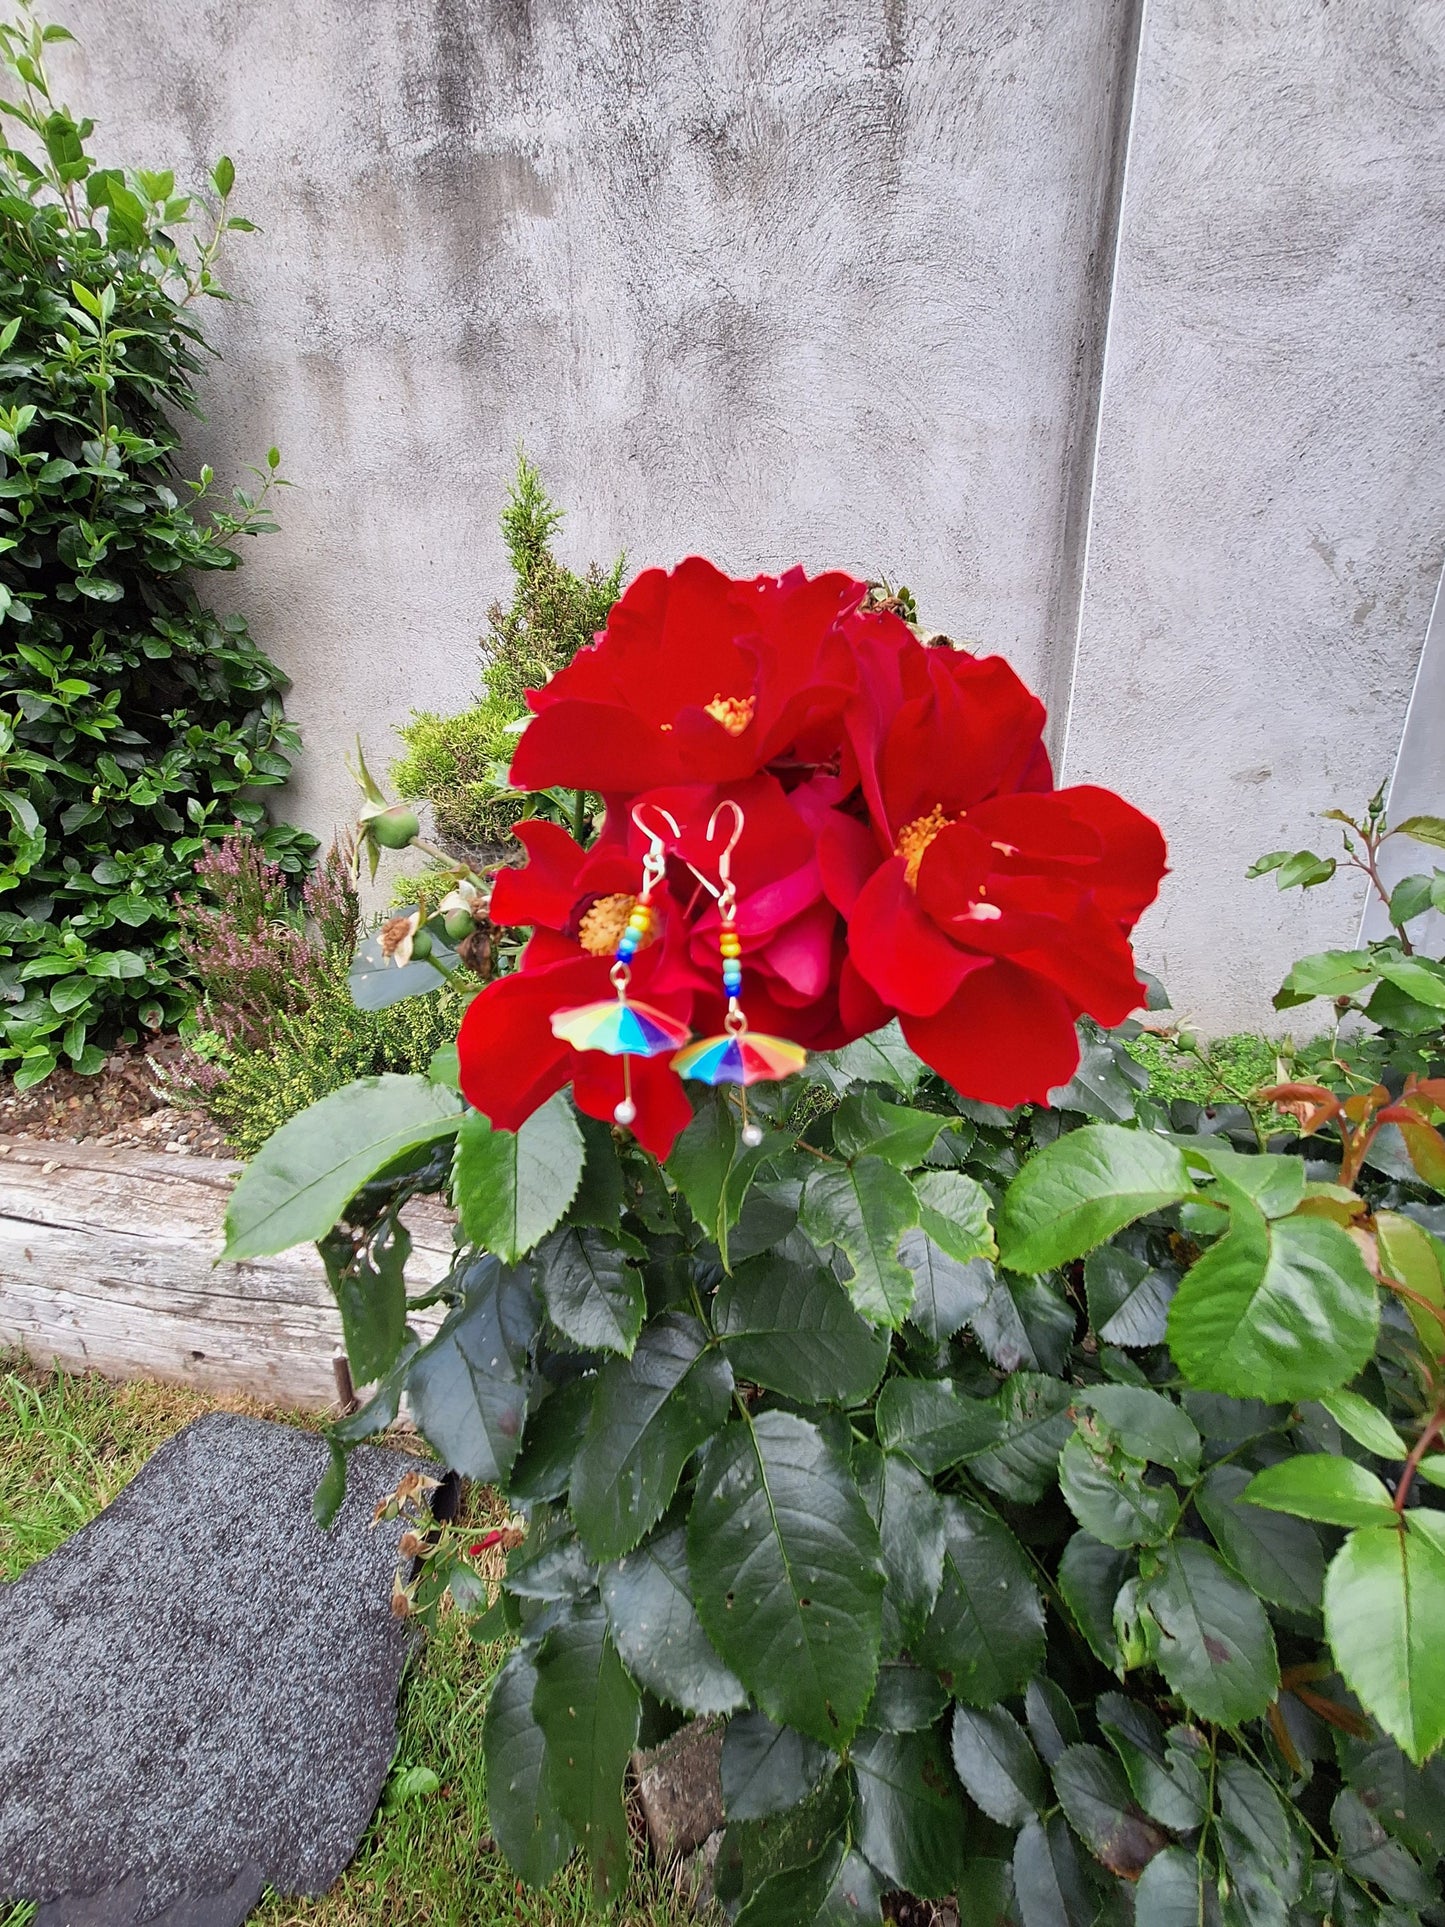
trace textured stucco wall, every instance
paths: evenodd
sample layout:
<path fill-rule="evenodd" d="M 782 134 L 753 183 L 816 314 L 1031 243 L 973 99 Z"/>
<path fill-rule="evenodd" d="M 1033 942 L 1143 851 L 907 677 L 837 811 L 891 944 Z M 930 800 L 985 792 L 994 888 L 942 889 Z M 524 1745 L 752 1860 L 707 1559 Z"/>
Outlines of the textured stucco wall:
<path fill-rule="evenodd" d="M 1389 776 L 1445 550 L 1445 450 L 1440 253 L 1445 207 L 1445 9 L 1435 0 L 1336 5 L 1310 0 L 1148 0 L 1106 358 L 1087 583 L 1064 771 L 1069 780 L 1114 781 L 1168 826 L 1174 873 L 1143 929 L 1143 948 L 1183 1008 L 1216 1028 L 1253 1021 L 1297 954 L 1355 940 L 1362 897 L 1350 881 L 1279 895 L 1272 880 L 1242 881 L 1253 857 L 1279 847 L 1336 850 L 1335 830 L 1311 817 L 1336 803 L 1354 808 Z"/>
<path fill-rule="evenodd" d="M 291 707 L 309 733 L 298 804 L 317 829 L 354 813 L 339 754 L 357 730 L 384 759 L 391 724 L 411 706 L 457 706 L 471 693 L 482 612 L 504 582 L 496 516 L 520 439 L 570 512 L 564 547 L 572 560 L 627 551 L 637 565 L 700 550 L 726 566 L 844 565 L 910 582 L 935 625 L 985 640 L 1044 683 L 1054 640 L 1073 631 L 1070 501 L 1088 445 L 1121 64 L 1132 55 L 1132 0 L 744 0 L 719 6 L 686 0 L 193 0 L 68 0 L 81 50 L 65 52 L 70 92 L 101 120 L 101 151 L 138 162 L 235 155 L 238 205 L 265 227 L 228 257 L 236 305 L 206 314 L 227 365 L 210 389 L 211 425 L 196 444 L 224 472 L 277 439 L 296 489 L 283 505 L 285 531 L 253 549 L 236 592 L 296 684 Z"/>
<path fill-rule="evenodd" d="M 195 171 L 223 149 L 238 163 L 237 205 L 265 227 L 230 253 L 233 305 L 207 310 L 224 361 L 195 450 L 231 476 L 275 439 L 297 486 L 230 591 L 296 681 L 291 706 L 310 744 L 290 807 L 322 833 L 353 812 L 340 755 L 358 729 L 380 762 L 405 710 L 466 700 L 485 606 L 504 584 L 495 513 L 520 440 L 571 511 L 563 547 L 573 561 L 626 549 L 636 566 L 699 549 L 731 567 L 841 564 L 911 582 L 930 622 L 1007 654 L 1067 723 L 1066 778 L 1113 782 L 1163 820 L 1176 869 L 1141 951 L 1206 1027 L 1257 1021 L 1290 957 L 1354 935 L 1360 904 L 1343 889 L 1282 897 L 1241 875 L 1256 852 L 1309 840 L 1311 811 L 1366 794 L 1391 768 L 1445 544 L 1439 237 L 1445 206 L 1445 7 L 1440 0 L 437 0 L 66 0 L 81 48 L 58 50 L 68 96 L 99 119 L 105 157 Z"/>

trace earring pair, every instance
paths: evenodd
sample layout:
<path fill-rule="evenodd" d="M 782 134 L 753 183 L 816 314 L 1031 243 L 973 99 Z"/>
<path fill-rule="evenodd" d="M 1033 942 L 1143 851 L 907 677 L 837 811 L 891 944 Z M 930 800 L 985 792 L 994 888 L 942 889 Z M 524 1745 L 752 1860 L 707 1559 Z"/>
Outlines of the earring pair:
<path fill-rule="evenodd" d="M 709 846 L 715 841 L 724 811 L 732 814 L 732 831 L 718 858 L 718 885 L 684 858 L 701 885 L 716 899 L 719 916 L 719 951 L 726 1008 L 722 1033 L 689 1041 L 689 1027 L 656 1007 L 629 999 L 632 958 L 654 933 L 656 918 L 653 896 L 666 871 L 667 843 L 662 834 L 641 817 L 642 805 L 634 805 L 631 819 L 650 841 L 643 859 L 641 889 L 616 948 L 610 975 L 617 998 L 557 1011 L 550 1020 L 553 1033 L 580 1050 L 599 1050 L 624 1059 L 624 1096 L 613 1111 L 617 1123 L 630 1126 L 637 1114 L 631 1087 L 630 1059 L 673 1052 L 672 1067 L 683 1077 L 714 1086 L 731 1083 L 742 1087 L 743 1141 L 750 1146 L 761 1142 L 763 1132 L 747 1116 L 745 1087 L 759 1081 L 778 1081 L 803 1069 L 807 1051 L 788 1040 L 750 1031 L 742 1003 L 742 944 L 737 928 L 737 891 L 730 864 L 746 823 L 742 806 L 729 797 L 714 809 L 705 833 Z M 669 812 L 653 805 L 677 842 L 682 833 Z"/>

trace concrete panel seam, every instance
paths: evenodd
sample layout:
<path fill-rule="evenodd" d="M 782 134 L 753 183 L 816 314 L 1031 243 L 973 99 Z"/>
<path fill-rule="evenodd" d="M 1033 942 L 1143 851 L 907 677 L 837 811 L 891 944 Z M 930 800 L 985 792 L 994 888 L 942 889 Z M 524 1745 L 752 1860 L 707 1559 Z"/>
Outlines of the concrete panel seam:
<path fill-rule="evenodd" d="M 1127 117 L 1124 130 L 1122 163 L 1119 167 L 1104 312 L 1105 322 L 1099 359 L 1089 459 L 1082 553 L 1077 573 L 1074 626 L 1070 644 L 1067 687 L 1057 730 L 1056 772 L 1060 785 L 1065 781 L 1069 735 L 1077 687 L 1094 533 L 1095 503 L 1105 411 L 1108 401 L 1108 376 L 1115 315 L 1115 301 L 1127 217 L 1130 173 L 1142 87 L 1150 0 L 1140 0 L 1134 24 L 1132 69 L 1129 75 Z"/>

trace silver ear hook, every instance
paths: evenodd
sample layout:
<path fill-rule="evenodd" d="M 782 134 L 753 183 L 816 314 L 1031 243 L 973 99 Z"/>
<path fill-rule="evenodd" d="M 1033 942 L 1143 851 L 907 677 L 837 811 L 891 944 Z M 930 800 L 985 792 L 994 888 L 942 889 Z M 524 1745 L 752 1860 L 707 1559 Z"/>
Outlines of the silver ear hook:
<path fill-rule="evenodd" d="M 745 818 L 741 807 L 733 798 L 726 798 L 715 807 L 707 827 L 706 839 L 710 845 L 716 836 L 720 816 L 725 809 L 732 810 L 734 822 L 732 833 L 718 859 L 718 872 L 722 888 L 715 892 L 724 924 L 729 923 L 733 915 L 737 892 L 731 876 L 731 857 L 743 833 Z"/>
<path fill-rule="evenodd" d="M 681 837 L 680 827 L 670 813 L 659 805 L 638 803 L 633 805 L 630 813 L 632 822 L 649 840 L 650 847 L 643 857 L 643 896 L 647 897 L 666 874 L 666 843 L 663 835 L 644 821 L 641 812 L 644 808 L 651 808 L 666 822 L 675 840 Z"/>
<path fill-rule="evenodd" d="M 725 887 L 729 883 L 731 857 L 743 833 L 745 818 L 741 807 L 733 798 L 726 798 L 716 806 L 707 825 L 706 840 L 711 845 L 716 835 L 719 818 L 724 810 L 732 810 L 735 828 L 718 860 L 718 874 Z"/>

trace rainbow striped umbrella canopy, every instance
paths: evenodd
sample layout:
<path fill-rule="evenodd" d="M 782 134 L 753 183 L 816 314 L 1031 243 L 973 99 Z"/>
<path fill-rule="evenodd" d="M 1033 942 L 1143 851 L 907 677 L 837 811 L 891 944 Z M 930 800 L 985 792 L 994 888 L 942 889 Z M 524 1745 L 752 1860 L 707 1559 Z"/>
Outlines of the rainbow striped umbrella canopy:
<path fill-rule="evenodd" d="M 806 1065 L 807 1050 L 789 1041 L 764 1034 L 745 1032 L 738 1035 L 720 1035 L 696 1041 L 679 1052 L 671 1062 L 680 1075 L 712 1085 L 727 1083 L 749 1085 L 759 1081 L 778 1081 L 798 1072 Z"/>
<path fill-rule="evenodd" d="M 554 1012 L 550 1020 L 553 1034 L 580 1050 L 596 1050 L 611 1055 L 652 1057 L 674 1049 L 688 1038 L 689 1026 L 655 1007 L 642 1003 L 610 999 Z"/>

